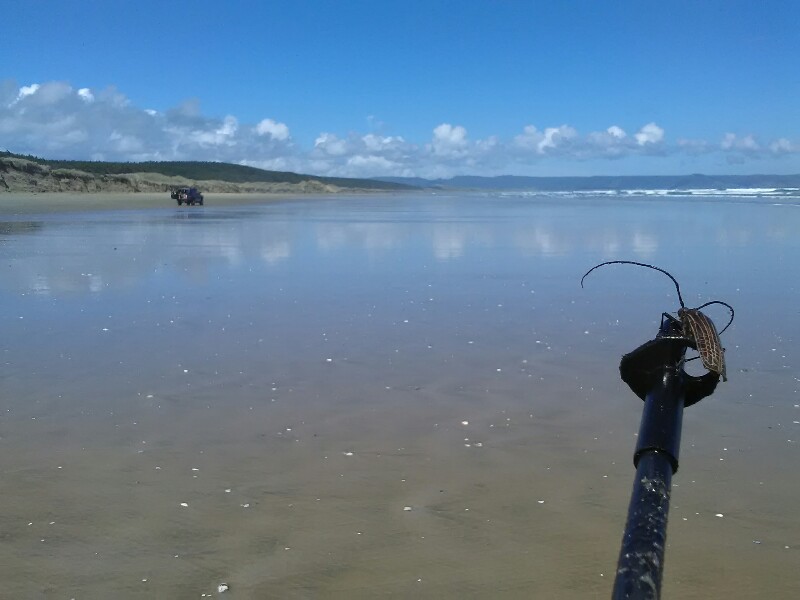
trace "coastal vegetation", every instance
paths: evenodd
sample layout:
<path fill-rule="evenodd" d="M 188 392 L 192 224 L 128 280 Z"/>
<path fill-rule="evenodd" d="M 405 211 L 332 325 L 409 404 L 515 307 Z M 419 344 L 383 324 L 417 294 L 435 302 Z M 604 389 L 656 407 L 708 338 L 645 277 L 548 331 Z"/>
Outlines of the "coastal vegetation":
<path fill-rule="evenodd" d="M 458 176 L 447 179 L 431 179 L 404 177 L 386 177 L 363 179 L 317 176 L 283 171 L 271 171 L 244 165 L 205 161 L 169 161 L 123 162 L 56 160 L 0 151 L 0 192 L 159 192 L 182 186 L 194 186 L 211 193 L 333 193 L 343 191 L 397 191 L 419 189 L 437 189 L 558 192 L 632 190 L 710 190 L 757 189 L 800 190 L 800 174 L 780 175 L 765 174 L 725 175 L 689 174 L 685 175 L 637 176 L 532 177 L 524 176 Z"/>
<path fill-rule="evenodd" d="M 369 179 L 324 177 L 288 172 L 264 170 L 248 166 L 217 162 L 185 161 L 115 162 L 93 161 L 54 160 L 0 150 L 0 192 L 27 192 L 31 191 L 50 192 L 66 191 L 75 192 L 147 192 L 166 191 L 177 186 L 196 186 L 207 192 L 247 193 L 252 192 L 276 192 L 327 193 L 341 191 L 386 191 L 412 189 L 406 184 Z"/>

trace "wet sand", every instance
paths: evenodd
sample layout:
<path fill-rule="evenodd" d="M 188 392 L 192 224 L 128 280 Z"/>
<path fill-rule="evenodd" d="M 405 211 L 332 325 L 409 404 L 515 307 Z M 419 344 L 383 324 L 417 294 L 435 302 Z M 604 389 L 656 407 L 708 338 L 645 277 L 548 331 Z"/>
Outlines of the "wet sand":
<path fill-rule="evenodd" d="M 9 214 L 26 214 L 79 211 L 122 210 L 161 208 L 173 208 L 176 202 L 170 198 L 168 193 L 99 193 L 85 194 L 63 193 L 0 193 L 0 215 Z M 285 201 L 293 199 L 322 198 L 327 196 L 316 194 L 301 194 L 259 193 L 245 194 L 233 193 L 204 194 L 205 206 L 236 206 L 254 204 L 261 204 L 278 200 Z M 195 206 L 186 209 L 201 207 Z"/>
<path fill-rule="evenodd" d="M 618 357 L 654 334 L 661 311 L 677 303 L 668 282 L 634 271 L 597 272 L 581 291 L 580 274 L 610 253 L 676 267 L 689 303 L 712 294 L 735 305 L 739 319 L 726 335 L 730 382 L 685 414 L 680 472 L 673 479 L 664 597 L 793 597 L 800 540 L 798 457 L 797 318 L 777 319 L 796 299 L 795 209 L 723 203 L 696 207 L 696 229 L 685 237 L 707 245 L 702 254 L 663 233 L 683 219 L 672 201 L 571 203 L 490 198 L 382 196 L 220 206 L 10 216 L 0 229 L 0 299 L 5 309 L 0 320 L 0 471 L 3 481 L 0 577 L 7 597 L 198 598 L 226 582 L 231 598 L 336 598 L 609 598 L 634 470 L 630 463 L 642 405 L 618 379 Z M 721 255 L 744 266 L 740 273 L 722 273 L 714 266 Z M 766 256 L 783 265 L 780 272 L 745 269 Z M 674 261 L 685 250 L 693 260 Z"/>

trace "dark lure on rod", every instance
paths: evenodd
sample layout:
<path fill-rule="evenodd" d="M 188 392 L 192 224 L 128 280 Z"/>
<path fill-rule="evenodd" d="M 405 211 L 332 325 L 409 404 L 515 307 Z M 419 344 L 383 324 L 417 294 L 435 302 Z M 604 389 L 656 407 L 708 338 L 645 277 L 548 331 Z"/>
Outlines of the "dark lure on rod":
<path fill-rule="evenodd" d="M 704 368 L 721 376 L 723 381 L 727 381 L 724 353 L 725 351 L 721 344 L 720 334 L 728 328 L 734 319 L 734 309 L 728 304 L 722 301 L 716 300 L 708 302 L 696 308 L 686 308 L 680 289 L 679 283 L 670 273 L 663 269 L 649 264 L 632 261 L 619 260 L 603 262 L 595 266 L 585 273 L 581 280 L 581 288 L 585 278 L 594 270 L 605 265 L 616 264 L 629 264 L 649 268 L 660 272 L 668 276 L 674 282 L 681 307 L 677 312 L 677 318 L 665 311 L 662 315 L 662 324 L 665 318 L 679 325 L 682 335 L 698 353 Z M 724 305 L 730 312 L 730 320 L 719 334 L 713 322 L 701 309 L 714 304 Z"/>

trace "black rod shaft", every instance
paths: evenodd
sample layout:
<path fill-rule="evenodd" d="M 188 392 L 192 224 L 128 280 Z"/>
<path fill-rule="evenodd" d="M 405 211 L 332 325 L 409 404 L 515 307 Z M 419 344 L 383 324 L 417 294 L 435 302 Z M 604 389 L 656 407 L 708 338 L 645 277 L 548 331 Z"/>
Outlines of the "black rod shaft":
<path fill-rule="evenodd" d="M 613 596 L 613 600 L 630 599 L 659 599 L 664 561 L 672 472 L 672 467 L 667 455 L 651 450 L 640 457 L 630 503 L 627 522 L 617 567 Z"/>
<path fill-rule="evenodd" d="M 683 373 L 681 366 L 685 348 L 676 350 L 663 366 L 662 376 L 646 396 L 634 459 L 637 468 L 618 563 L 612 599 L 617 600 L 650 600 L 659 598 L 662 578 L 672 475 L 677 471 L 685 393 Z"/>

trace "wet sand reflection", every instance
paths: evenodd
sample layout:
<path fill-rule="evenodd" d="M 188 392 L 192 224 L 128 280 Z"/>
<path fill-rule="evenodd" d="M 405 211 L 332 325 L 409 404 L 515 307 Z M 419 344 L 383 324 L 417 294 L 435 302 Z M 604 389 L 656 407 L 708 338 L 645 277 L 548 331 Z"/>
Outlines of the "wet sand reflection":
<path fill-rule="evenodd" d="M 673 286 L 645 272 L 609 269 L 581 291 L 579 276 L 595 262 L 621 257 L 661 264 L 679 276 L 689 305 L 720 297 L 737 307 L 737 322 L 725 335 L 731 381 L 686 413 L 681 468 L 674 481 L 664 594 L 688 598 L 791 595 L 800 526 L 794 507 L 800 486 L 789 465 L 797 464 L 800 413 L 794 343 L 800 333 L 794 309 L 798 264 L 795 207 L 713 200 L 421 196 L 417 195 L 212 207 L 189 218 L 175 208 L 5 217 L 0 227 L 1 383 L 0 462 L 4 483 L 0 574 L 8 597 L 196 597 L 214 594 L 222 581 L 241 597 L 608 597 L 633 474 L 631 459 L 642 404 L 618 381 L 618 358 L 654 334 L 662 310 L 677 308 Z"/>

